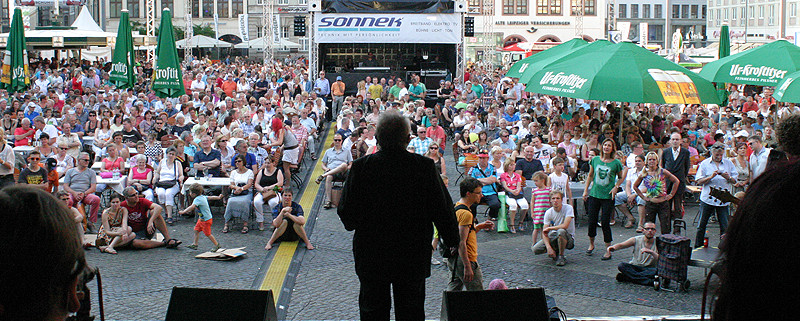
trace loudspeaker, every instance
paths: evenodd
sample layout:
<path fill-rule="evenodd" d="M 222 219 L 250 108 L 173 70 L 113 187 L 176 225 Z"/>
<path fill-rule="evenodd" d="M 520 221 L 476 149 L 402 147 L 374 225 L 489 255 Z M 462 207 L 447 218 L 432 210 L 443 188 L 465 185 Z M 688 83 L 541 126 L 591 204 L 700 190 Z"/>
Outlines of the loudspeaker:
<path fill-rule="evenodd" d="M 250 320 L 255 321 L 278 320 L 272 291 L 248 290 L 213 289 L 193 288 L 173 287 L 165 321 L 225 320 L 238 321 Z"/>
<path fill-rule="evenodd" d="M 321 0 L 308 0 L 308 11 L 311 12 L 321 12 L 322 10 Z"/>
<path fill-rule="evenodd" d="M 492 320 L 501 319 L 505 321 L 517 320 L 540 321 L 549 321 L 548 308 L 543 288 L 530 288 L 526 289 L 491 290 L 483 291 L 457 291 L 451 292 L 445 291 L 443 295 L 441 316 L 441 320 L 453 321 Z"/>
<path fill-rule="evenodd" d="M 457 13 L 464 13 L 468 12 L 468 6 L 466 0 L 455 0 L 454 3 L 454 12 Z"/>

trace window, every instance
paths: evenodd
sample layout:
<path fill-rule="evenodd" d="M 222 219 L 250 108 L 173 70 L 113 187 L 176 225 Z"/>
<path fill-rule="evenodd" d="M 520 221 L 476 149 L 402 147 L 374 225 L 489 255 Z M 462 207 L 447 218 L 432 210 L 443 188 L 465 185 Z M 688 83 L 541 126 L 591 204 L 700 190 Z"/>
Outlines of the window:
<path fill-rule="evenodd" d="M 307 37 L 299 38 L 301 47 L 300 49 L 301 51 L 305 51 L 308 50 L 309 46 L 309 40 Z M 300 0 L 303 1 L 305 0 Z"/>
<path fill-rule="evenodd" d="M 672 17 L 673 19 L 677 19 L 680 18 L 680 5 L 673 5 L 672 8 Z"/>
<path fill-rule="evenodd" d="M 516 3 L 516 14 L 520 15 L 527 14 L 528 14 L 528 0 L 517 0 Z M 563 0 L 558 0 L 558 12 L 560 15 L 561 11 L 561 1 Z M 551 0 L 552 3 L 556 0 Z"/>
<path fill-rule="evenodd" d="M 755 17 L 755 8 L 754 6 L 750 6 L 748 9 L 749 13 L 750 11 L 749 17 L 750 15 L 750 19 L 754 19 Z"/>
<path fill-rule="evenodd" d="M 639 18 L 639 5 L 637 4 L 631 4 L 631 9 L 630 18 Z"/>
<path fill-rule="evenodd" d="M 232 0 L 231 6 L 232 10 L 232 18 L 237 18 L 239 14 L 244 14 L 244 9 L 243 11 L 244 5 L 243 0 Z"/>
<path fill-rule="evenodd" d="M 192 17 L 195 18 L 199 18 L 199 1 L 192 1 Z"/>
<path fill-rule="evenodd" d="M 765 15 L 765 9 L 763 5 L 761 6 L 759 6 L 759 19 L 764 19 Z"/>
<path fill-rule="evenodd" d="M 699 6 L 697 5 L 692 5 L 691 8 L 690 18 L 693 19 L 698 19 L 699 17 Z"/>
<path fill-rule="evenodd" d="M 279 5 L 287 5 L 289 4 L 289 0 L 278 0 L 277 3 Z"/>
<path fill-rule="evenodd" d="M 736 20 L 737 18 L 737 9 L 735 8 L 733 8 L 731 12 L 731 20 Z"/>
<path fill-rule="evenodd" d="M 797 15 L 797 3 L 795 2 L 789 4 L 789 16 L 792 17 L 796 17 Z"/>
<path fill-rule="evenodd" d="M 721 18 L 722 14 L 721 9 L 716 9 L 715 16 L 716 19 L 715 20 L 717 26 L 721 25 Z"/>
<path fill-rule="evenodd" d="M 305 0 L 300 0 L 297 2 L 301 5 L 307 5 L 307 2 L 309 1 Z"/>
<path fill-rule="evenodd" d="M 228 18 L 229 16 L 229 10 L 228 1 L 226 0 L 220 0 L 222 1 L 217 1 L 218 7 L 218 9 L 217 7 L 219 17 L 224 18 Z M 207 1 L 209 0 L 205 0 L 203 1 Z"/>
<path fill-rule="evenodd" d="M 173 14 L 174 12 L 174 0 L 161 0 L 162 9 L 166 7 L 167 9 L 168 7 Z M 159 10 L 156 10 L 156 12 L 159 12 Z"/>
<path fill-rule="evenodd" d="M 682 5 L 681 8 L 681 18 L 686 19 L 690 18 L 689 17 L 690 10 L 689 9 L 689 5 Z"/>
<path fill-rule="evenodd" d="M 128 9 L 130 13 L 130 18 L 137 18 L 141 17 L 140 14 L 140 10 L 139 1 L 137 0 L 128 0 Z"/>
<path fill-rule="evenodd" d="M 109 2 L 109 6 L 110 18 L 118 18 L 120 17 L 120 13 L 122 9 L 122 0 L 110 0 Z"/>
<path fill-rule="evenodd" d="M 289 38 L 290 34 L 290 28 L 288 24 L 281 27 L 281 36 L 284 38 Z"/>
<path fill-rule="evenodd" d="M 653 16 L 655 19 L 659 19 L 663 18 L 663 5 L 659 4 L 654 4 L 654 9 Z"/>
<path fill-rule="evenodd" d="M 651 17 L 650 8 L 651 10 L 651 5 L 649 4 L 643 4 L 642 7 L 642 17 L 645 18 L 649 18 Z"/>
<path fill-rule="evenodd" d="M 769 7 L 768 24 L 770 25 L 774 25 L 775 21 L 775 5 L 770 5 Z"/>
<path fill-rule="evenodd" d="M 744 20 L 748 19 L 747 18 L 746 11 L 747 13 L 747 7 L 744 7 L 744 6 L 740 8 L 740 17 Z"/>
<path fill-rule="evenodd" d="M 561 9 L 562 5 L 562 0 L 537 0 L 537 14 L 542 15 L 561 15 L 562 13 Z"/>
<path fill-rule="evenodd" d="M 528 0 L 503 0 L 503 15 L 521 15 L 528 14 Z M 546 6 L 548 0 L 537 0 L 537 7 Z"/>
<path fill-rule="evenodd" d="M 707 6 L 706 5 L 702 5 L 701 8 L 701 19 L 706 19 Z"/>
<path fill-rule="evenodd" d="M 213 17 L 214 11 L 214 4 L 213 0 L 203 0 L 202 7 L 202 16 L 206 18 Z M 220 17 L 227 17 L 227 13 L 224 13 L 220 11 L 219 13 Z"/>
<path fill-rule="evenodd" d="M 619 4 L 618 14 L 618 18 L 626 18 L 627 16 L 627 5 L 625 4 Z"/>
<path fill-rule="evenodd" d="M 596 15 L 595 8 L 595 0 L 571 0 L 571 15 L 575 17 L 581 8 L 581 4 L 583 4 L 584 16 L 592 16 Z"/>

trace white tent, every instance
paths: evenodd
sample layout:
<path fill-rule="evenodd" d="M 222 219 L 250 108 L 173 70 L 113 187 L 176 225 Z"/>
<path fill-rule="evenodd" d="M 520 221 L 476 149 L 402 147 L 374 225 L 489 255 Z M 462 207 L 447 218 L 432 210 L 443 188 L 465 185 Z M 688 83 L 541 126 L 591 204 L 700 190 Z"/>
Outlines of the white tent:
<path fill-rule="evenodd" d="M 232 46 L 230 43 L 205 36 L 201 35 L 192 36 L 191 41 L 188 47 L 195 48 L 227 48 Z M 186 48 L 186 39 L 183 39 L 176 42 L 176 46 L 178 49 L 182 49 Z"/>
<path fill-rule="evenodd" d="M 254 49 L 258 49 L 262 50 L 266 49 L 268 40 L 267 37 L 262 37 L 254 39 L 247 42 L 243 42 L 234 46 L 236 48 L 247 49 L 245 48 Z M 280 43 L 273 48 L 280 50 L 281 49 L 300 48 L 300 44 L 286 40 L 287 39 L 281 39 Z"/>
<path fill-rule="evenodd" d="M 78 16 L 71 26 L 76 29 L 63 29 L 39 30 L 26 30 L 25 33 L 26 38 L 37 38 L 68 37 L 72 38 L 76 37 L 97 38 L 101 38 L 116 37 L 116 33 L 104 32 L 94 20 L 86 6 L 83 6 Z M 0 37 L 8 37 L 8 33 L 0 34 Z"/>

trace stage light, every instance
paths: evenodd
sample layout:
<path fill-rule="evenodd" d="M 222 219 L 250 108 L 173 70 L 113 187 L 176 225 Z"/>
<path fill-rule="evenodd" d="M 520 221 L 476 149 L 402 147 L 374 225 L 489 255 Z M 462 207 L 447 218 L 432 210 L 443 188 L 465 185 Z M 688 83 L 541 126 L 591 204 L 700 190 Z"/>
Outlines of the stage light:
<path fill-rule="evenodd" d="M 294 36 L 301 37 L 307 36 L 306 35 L 306 18 L 303 16 L 295 16 L 294 19 Z"/>

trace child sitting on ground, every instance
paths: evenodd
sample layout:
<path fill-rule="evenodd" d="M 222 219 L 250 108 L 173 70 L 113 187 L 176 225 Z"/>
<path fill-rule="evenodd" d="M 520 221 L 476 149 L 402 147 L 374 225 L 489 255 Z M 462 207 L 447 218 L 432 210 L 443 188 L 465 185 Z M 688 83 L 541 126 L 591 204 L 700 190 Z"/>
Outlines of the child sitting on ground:
<path fill-rule="evenodd" d="M 203 195 L 204 189 L 202 185 L 195 183 L 189 187 L 190 197 L 194 198 L 192 205 L 179 212 L 180 215 L 184 215 L 196 209 L 198 209 L 197 222 L 194 228 L 194 242 L 187 247 L 194 250 L 198 249 L 199 233 L 202 231 L 214 245 L 211 252 L 216 252 L 220 247 L 219 243 L 211 233 L 211 229 L 213 221 L 213 217 L 207 200 L 219 200 L 224 196 L 221 194 L 217 196 L 207 196 Z"/>

